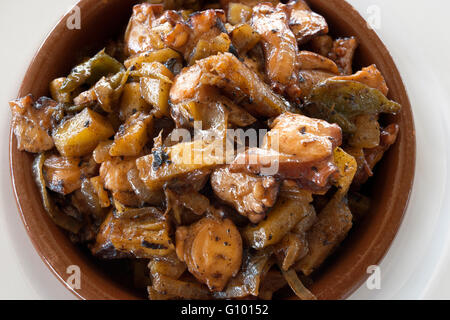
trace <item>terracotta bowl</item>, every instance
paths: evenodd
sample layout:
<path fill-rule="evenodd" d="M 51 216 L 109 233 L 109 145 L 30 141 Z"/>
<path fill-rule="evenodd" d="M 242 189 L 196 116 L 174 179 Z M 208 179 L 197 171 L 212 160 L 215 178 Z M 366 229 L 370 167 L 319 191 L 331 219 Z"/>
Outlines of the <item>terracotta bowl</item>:
<path fill-rule="evenodd" d="M 390 98 L 402 104 L 402 112 L 395 119 L 401 126 L 399 139 L 378 166 L 370 187 L 373 204 L 369 213 L 361 222 L 356 225 L 339 250 L 315 277 L 312 289 L 319 299 L 345 299 L 367 279 L 367 266 L 378 264 L 387 251 L 399 228 L 407 205 L 413 181 L 415 162 L 415 132 L 410 104 L 399 73 L 389 53 L 374 31 L 369 28 L 363 18 L 349 4 L 342 0 L 309 0 L 310 4 L 314 10 L 326 17 L 334 36 L 355 36 L 361 41 L 356 60 L 357 68 L 375 63 L 384 75 L 390 90 Z M 85 251 L 73 245 L 68 238 L 49 218 L 42 207 L 38 190 L 31 176 L 32 155 L 17 150 L 15 137 L 11 133 L 10 146 L 10 163 L 12 182 L 19 210 L 26 229 L 37 251 L 44 262 L 61 282 L 80 299 L 141 299 L 146 297 L 124 286 L 106 274 L 98 262 Z M 94 53 L 104 47 L 108 40 L 116 38 L 123 32 L 131 13 L 132 7 L 137 1 L 131 0 L 82 0 L 77 4 L 81 11 L 81 30 L 68 30 L 66 21 L 72 16 L 68 13 L 52 31 L 34 58 L 23 80 L 18 96 L 22 96 L 31 93 L 36 97 L 49 94 L 48 85 L 52 79 L 68 74 L 80 57 Z M 78 265 L 81 270 L 81 289 L 73 290 L 65 281 L 68 277 L 66 270 L 70 265 Z"/>

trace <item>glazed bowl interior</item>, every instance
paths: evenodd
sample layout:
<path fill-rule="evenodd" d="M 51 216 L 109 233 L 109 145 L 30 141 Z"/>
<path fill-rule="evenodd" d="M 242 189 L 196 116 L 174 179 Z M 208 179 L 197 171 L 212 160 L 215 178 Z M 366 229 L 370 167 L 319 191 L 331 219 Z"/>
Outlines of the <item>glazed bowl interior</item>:
<path fill-rule="evenodd" d="M 407 204 L 413 181 L 415 164 L 415 132 L 410 104 L 400 76 L 390 55 L 375 33 L 352 7 L 343 0 L 309 0 L 311 7 L 326 18 L 333 36 L 356 36 L 360 43 L 355 60 L 355 69 L 375 63 L 385 77 L 390 90 L 389 97 L 403 105 L 402 113 L 393 118 L 400 126 L 400 134 L 397 142 L 389 151 L 378 166 L 370 184 L 370 194 L 372 201 L 370 212 L 356 225 L 338 250 L 314 277 L 314 283 L 310 289 L 320 299 L 342 299 L 348 297 L 367 277 L 367 266 L 378 264 L 386 253 L 401 223 Z M 19 210 L 28 233 L 36 249 L 46 264 L 64 285 L 78 297 L 84 299 L 144 299 L 146 294 L 131 289 L 118 280 L 85 250 L 73 245 L 65 233 L 52 222 L 43 209 L 38 190 L 31 176 L 32 155 L 18 151 L 16 138 L 11 133 L 10 160 L 12 181 Z M 136 0 L 82 0 L 77 4 L 81 12 L 81 29 L 70 30 L 66 23 L 71 14 L 66 15 L 50 34 L 34 58 L 26 74 L 18 95 L 23 96 L 30 93 L 37 97 L 49 94 L 48 83 L 55 78 L 67 75 L 80 58 L 94 54 L 123 33 Z M 81 271 L 81 289 L 74 290 L 65 282 L 67 278 L 67 266 L 78 265 Z"/>

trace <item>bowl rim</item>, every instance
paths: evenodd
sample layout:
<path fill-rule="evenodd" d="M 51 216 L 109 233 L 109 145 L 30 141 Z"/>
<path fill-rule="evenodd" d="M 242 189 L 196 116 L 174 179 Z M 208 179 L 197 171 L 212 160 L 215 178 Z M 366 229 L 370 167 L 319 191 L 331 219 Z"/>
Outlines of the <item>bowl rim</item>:
<path fill-rule="evenodd" d="M 410 124 L 412 128 L 413 135 L 408 138 L 409 143 L 410 159 L 409 157 L 410 168 L 407 176 L 408 180 L 406 186 L 408 191 L 403 200 L 404 204 L 395 225 L 391 228 L 394 232 L 386 242 L 388 243 L 380 255 L 376 259 L 378 264 L 384 259 L 396 237 L 403 220 L 408 207 L 411 194 L 413 187 L 416 168 L 416 146 L 415 127 L 412 109 L 408 94 L 401 76 L 391 55 L 383 42 L 374 30 L 370 29 L 366 31 L 373 34 L 369 35 L 380 43 L 380 49 L 384 56 L 383 60 L 389 60 L 388 63 L 394 67 L 393 73 L 395 78 L 399 81 L 400 91 L 406 102 L 402 104 L 411 114 Z M 16 170 L 21 169 L 15 167 L 15 157 L 14 153 L 17 152 L 13 128 L 11 126 L 9 137 L 9 152 L 10 172 L 11 182 L 16 203 L 23 224 L 32 243 L 34 248 L 44 263 L 62 284 L 76 297 L 83 300 L 94 298 L 96 293 L 109 299 L 108 295 L 101 292 L 87 292 L 92 289 L 84 290 L 75 290 L 63 279 L 61 270 L 57 270 L 51 262 L 47 259 L 46 254 L 40 246 L 41 240 L 33 233 L 28 222 L 27 214 L 23 208 L 21 203 L 23 195 L 18 192 Z M 54 34 L 66 21 L 76 7 L 83 7 L 92 0 L 79 0 L 62 16 L 56 24 L 46 36 L 31 60 L 21 83 L 17 98 L 21 97 L 24 90 L 24 83 L 33 66 L 37 61 L 43 49 L 53 40 Z M 363 275 L 359 274 L 357 279 L 353 282 L 353 286 L 347 288 L 346 292 L 342 292 L 338 299 L 344 299 L 351 295 L 367 279 L 369 275 Z M 364 19 L 356 9 L 345 0 L 333 0 L 354 16 Z M 130 298 L 126 293 L 123 298 Z M 315 0 L 319 2 L 326 0 Z"/>

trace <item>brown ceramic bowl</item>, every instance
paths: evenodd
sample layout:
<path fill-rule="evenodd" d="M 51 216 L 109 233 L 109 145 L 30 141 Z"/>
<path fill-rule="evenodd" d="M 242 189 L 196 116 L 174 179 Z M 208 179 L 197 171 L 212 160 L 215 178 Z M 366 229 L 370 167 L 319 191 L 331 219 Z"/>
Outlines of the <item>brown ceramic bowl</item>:
<path fill-rule="evenodd" d="M 373 204 L 369 214 L 354 228 L 339 250 L 315 277 L 312 291 L 320 299 L 344 299 L 363 283 L 367 276 L 366 270 L 369 265 L 378 264 L 387 251 L 397 232 L 407 205 L 413 181 L 415 162 L 415 132 L 410 104 L 399 73 L 388 51 L 373 30 L 369 29 L 366 22 L 349 4 L 342 0 L 309 0 L 313 9 L 326 17 L 333 35 L 340 36 L 355 36 L 361 41 L 356 60 L 356 68 L 375 63 L 384 75 L 390 90 L 390 98 L 402 104 L 402 112 L 395 119 L 401 126 L 399 139 L 378 166 L 375 177 L 371 181 Z M 65 234 L 48 217 L 42 206 L 38 190 L 31 176 L 32 155 L 17 150 L 15 137 L 11 133 L 10 150 L 10 163 L 13 186 L 19 210 L 28 233 L 34 245 L 44 262 L 61 282 L 78 297 L 84 299 L 140 299 L 145 297 L 124 286 L 106 274 L 96 261 L 88 253 L 73 245 Z M 22 83 L 18 96 L 23 96 L 30 93 L 37 97 L 48 94 L 48 83 L 56 77 L 66 75 L 82 56 L 94 53 L 104 47 L 108 39 L 113 39 L 123 32 L 131 13 L 132 6 L 138 1 L 132 0 L 82 0 L 77 4 L 81 10 L 81 30 L 69 30 L 66 25 L 69 14 L 62 19 L 48 37 L 36 55 L 29 68 Z M 65 281 L 68 277 L 66 270 L 69 265 L 78 265 L 81 269 L 81 289 L 73 290 Z"/>

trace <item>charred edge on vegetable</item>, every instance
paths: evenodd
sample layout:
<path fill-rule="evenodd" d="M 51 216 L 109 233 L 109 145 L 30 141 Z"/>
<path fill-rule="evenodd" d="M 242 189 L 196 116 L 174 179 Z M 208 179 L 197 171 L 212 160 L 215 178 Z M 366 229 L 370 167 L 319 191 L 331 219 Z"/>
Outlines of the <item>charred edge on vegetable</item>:
<path fill-rule="evenodd" d="M 153 165 L 152 163 L 153 170 L 157 170 L 164 164 L 169 164 L 172 162 L 169 160 L 169 156 L 161 147 L 156 150 L 152 152 L 153 156 Z"/>
<path fill-rule="evenodd" d="M 178 61 L 176 58 L 170 58 L 164 65 L 173 73 L 175 73 L 174 70 L 174 68 Z"/>
<path fill-rule="evenodd" d="M 220 18 L 218 16 L 216 19 L 216 25 L 219 30 L 223 33 L 228 34 L 228 32 L 224 24 Z"/>
<path fill-rule="evenodd" d="M 54 104 L 55 106 L 57 103 L 55 101 L 50 98 L 43 96 L 45 97 L 40 97 L 34 104 L 34 108 L 38 110 L 39 110 L 46 107 L 46 106 Z"/>
<path fill-rule="evenodd" d="M 240 57 L 237 51 L 237 50 L 231 42 L 229 49 L 229 52 L 235 56 L 241 61 L 243 61 L 243 58 Z"/>
<path fill-rule="evenodd" d="M 164 250 L 168 249 L 167 247 L 161 244 L 150 243 L 145 240 L 143 240 L 141 244 L 144 247 L 149 249 L 158 250 Z"/>

